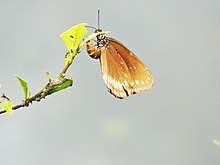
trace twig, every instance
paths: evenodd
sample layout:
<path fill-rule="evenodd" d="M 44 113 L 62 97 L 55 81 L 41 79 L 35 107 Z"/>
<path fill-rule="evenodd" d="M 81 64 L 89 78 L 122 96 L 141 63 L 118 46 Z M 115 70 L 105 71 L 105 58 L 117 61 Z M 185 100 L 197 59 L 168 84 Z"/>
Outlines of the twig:
<path fill-rule="evenodd" d="M 12 110 L 16 110 L 22 107 L 28 107 L 30 103 L 32 103 L 34 101 L 38 101 L 37 98 L 38 98 L 42 95 L 43 91 L 43 89 L 41 90 L 36 94 L 30 98 L 25 101 L 23 101 L 23 102 L 13 106 L 12 109 Z M 0 112 L 0 114 L 4 113 L 7 111 L 3 109 L 1 109 Z"/>
<path fill-rule="evenodd" d="M 30 104 L 31 103 L 35 101 L 38 102 L 42 99 L 49 95 L 53 93 L 59 91 L 55 89 L 62 85 L 70 79 L 68 79 L 62 76 L 66 73 L 66 72 L 72 63 L 72 61 L 67 63 L 66 63 L 64 67 L 59 74 L 58 78 L 54 79 L 49 79 L 49 82 L 45 85 L 46 86 L 37 93 L 33 96 L 26 100 L 21 102 L 21 103 L 14 105 L 12 108 L 13 111 L 23 107 L 28 107 Z M 6 110 L 2 109 L 0 109 L 0 114 L 6 113 Z M 65 87 L 63 87 L 63 89 L 68 87 L 72 86 L 72 83 L 70 83 Z M 73 59 L 74 61 L 74 58 Z"/>

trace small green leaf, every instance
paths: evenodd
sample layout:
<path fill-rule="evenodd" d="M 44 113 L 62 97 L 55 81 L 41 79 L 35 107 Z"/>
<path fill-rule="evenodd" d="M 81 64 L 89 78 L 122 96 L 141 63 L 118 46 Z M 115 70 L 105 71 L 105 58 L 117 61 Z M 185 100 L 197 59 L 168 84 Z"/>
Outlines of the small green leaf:
<path fill-rule="evenodd" d="M 219 148 L 220 146 L 220 141 L 213 139 L 213 143 L 217 145 Z"/>
<path fill-rule="evenodd" d="M 50 74 L 48 73 L 50 72 L 46 72 L 46 74 L 48 78 L 49 82 L 45 87 L 46 92 L 50 91 L 52 92 L 51 94 L 55 92 L 57 92 L 66 88 L 73 85 L 73 81 L 72 78 L 65 78 L 65 76 L 60 77 L 56 78 L 52 78 Z"/>
<path fill-rule="evenodd" d="M 71 28 L 60 35 L 60 36 L 64 41 L 68 50 L 68 54 L 66 58 L 65 57 L 66 62 L 70 62 L 71 63 L 73 58 L 76 56 L 78 49 L 79 51 L 79 46 L 81 41 L 83 37 L 87 32 L 87 31 L 85 27 L 86 24 L 84 23 L 80 23 L 82 24 L 79 24 Z"/>
<path fill-rule="evenodd" d="M 6 110 L 6 112 L 10 115 L 12 115 L 12 104 L 10 100 L 5 96 L 3 95 L 0 99 L 0 107 Z"/>
<path fill-rule="evenodd" d="M 73 80 L 68 78 L 61 77 L 61 78 L 50 79 L 52 80 L 50 81 L 49 82 L 45 87 L 44 86 L 43 93 L 39 99 L 40 101 L 40 99 L 46 97 L 44 96 L 50 95 L 54 93 L 64 89 L 73 85 Z"/>
<path fill-rule="evenodd" d="M 50 91 L 50 94 L 57 92 L 64 89 L 73 85 L 73 81 L 74 80 L 70 79 L 65 78 L 64 80 L 63 78 L 63 81 L 61 85 L 57 86 L 53 89 Z"/>
<path fill-rule="evenodd" d="M 29 97 L 28 86 L 26 81 L 20 77 L 16 75 L 14 76 L 19 80 L 20 84 L 23 89 L 25 97 L 25 99 L 26 101 Z"/>

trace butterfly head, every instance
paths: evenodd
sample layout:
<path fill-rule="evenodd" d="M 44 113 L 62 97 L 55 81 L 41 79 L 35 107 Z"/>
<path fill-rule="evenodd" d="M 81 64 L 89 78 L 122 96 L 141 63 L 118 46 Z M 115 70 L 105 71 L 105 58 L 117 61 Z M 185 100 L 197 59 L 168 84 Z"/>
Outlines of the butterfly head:
<path fill-rule="evenodd" d="M 100 47 L 107 46 L 108 42 L 108 39 L 105 35 L 101 34 L 99 36 L 98 34 L 96 38 L 97 38 L 96 44 L 97 42 L 97 47 Z M 102 32 L 102 30 L 101 29 L 97 29 L 93 32 L 95 33 Z"/>
<path fill-rule="evenodd" d="M 101 29 L 97 29 L 93 32 L 95 33 L 102 32 L 102 30 Z"/>

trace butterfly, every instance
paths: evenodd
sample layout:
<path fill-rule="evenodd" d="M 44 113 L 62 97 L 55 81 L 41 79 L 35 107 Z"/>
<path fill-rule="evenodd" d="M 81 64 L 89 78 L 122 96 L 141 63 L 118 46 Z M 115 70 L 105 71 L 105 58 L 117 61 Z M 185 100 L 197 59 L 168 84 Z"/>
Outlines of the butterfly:
<path fill-rule="evenodd" d="M 122 99 L 137 93 L 151 89 L 154 84 L 154 79 L 150 71 L 140 59 L 122 43 L 115 39 L 101 34 L 96 37 L 96 43 L 95 47 L 89 40 L 86 44 L 87 53 L 90 57 L 95 59 L 99 59 L 102 73 L 102 77 L 109 92 L 117 98 Z M 101 32 L 102 30 L 96 28 L 95 32 Z"/>

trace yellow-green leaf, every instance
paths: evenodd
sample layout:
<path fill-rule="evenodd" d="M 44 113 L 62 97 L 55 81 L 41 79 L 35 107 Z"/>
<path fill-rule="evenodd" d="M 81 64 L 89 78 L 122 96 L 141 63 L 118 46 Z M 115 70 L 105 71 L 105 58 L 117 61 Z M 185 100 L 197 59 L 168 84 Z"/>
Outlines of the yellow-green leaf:
<path fill-rule="evenodd" d="M 67 61 L 65 62 L 72 62 L 72 60 L 76 55 L 79 48 L 80 43 L 83 37 L 87 32 L 86 28 L 85 27 L 86 24 L 84 23 L 80 23 L 82 24 L 79 24 L 75 26 L 74 26 L 66 31 L 59 36 L 64 40 L 64 41 L 68 50 L 68 55 L 65 60 Z"/>
<path fill-rule="evenodd" d="M 16 75 L 14 76 L 19 80 L 20 84 L 23 89 L 25 97 L 24 98 L 26 101 L 29 97 L 28 86 L 26 81 L 20 77 Z"/>
<path fill-rule="evenodd" d="M 10 100 L 5 96 L 3 95 L 0 99 L 0 107 L 4 109 L 5 111 L 6 109 L 6 112 L 10 115 L 12 115 L 12 104 Z"/>

